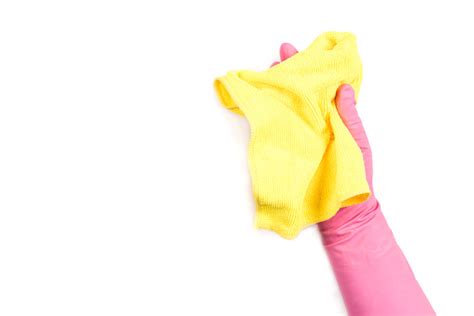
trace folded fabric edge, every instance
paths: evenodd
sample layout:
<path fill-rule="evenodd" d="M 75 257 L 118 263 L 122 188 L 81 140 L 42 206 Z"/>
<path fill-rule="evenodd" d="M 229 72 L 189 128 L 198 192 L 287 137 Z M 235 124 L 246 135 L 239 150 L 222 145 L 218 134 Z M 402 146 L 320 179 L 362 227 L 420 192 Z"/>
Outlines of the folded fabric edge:
<path fill-rule="evenodd" d="M 233 112 L 238 114 L 243 115 L 243 113 L 240 109 L 239 105 L 236 102 L 237 95 L 233 91 L 232 86 L 227 77 L 223 76 L 218 78 L 214 82 L 214 88 L 216 92 L 219 102 L 226 108 Z"/>
<path fill-rule="evenodd" d="M 370 190 L 367 188 L 364 192 L 364 190 L 357 194 L 349 196 L 341 200 L 340 204 L 335 206 L 326 212 L 318 214 L 307 220 L 301 222 L 297 225 L 289 226 L 276 222 L 273 217 L 269 215 L 273 212 L 265 211 L 269 208 L 267 206 L 259 205 L 257 202 L 257 208 L 254 223 L 255 228 L 272 231 L 276 233 L 281 237 L 288 240 L 292 240 L 298 237 L 301 231 L 309 227 L 330 219 L 342 208 L 365 202 L 371 196 Z"/>

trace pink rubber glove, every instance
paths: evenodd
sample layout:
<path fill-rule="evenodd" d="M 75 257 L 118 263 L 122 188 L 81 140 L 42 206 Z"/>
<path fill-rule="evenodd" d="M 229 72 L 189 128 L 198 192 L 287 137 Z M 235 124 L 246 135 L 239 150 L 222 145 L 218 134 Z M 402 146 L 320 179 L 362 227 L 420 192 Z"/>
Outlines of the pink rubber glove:
<path fill-rule="evenodd" d="M 384 217 L 381 212 L 380 205 L 373 194 L 366 202 L 356 205 L 340 209 L 335 216 L 319 225 L 324 244 L 334 271 L 349 315 L 360 316 L 410 316 L 435 315 L 434 311 L 415 278 Z M 368 139 L 356 109 L 354 91 L 350 85 L 342 85 L 338 90 L 336 98 L 336 104 L 339 114 L 361 150 L 364 158 L 367 181 L 373 193 L 372 178 L 372 156 Z M 292 45 L 284 43 L 279 50 L 282 62 L 298 52 Z"/>

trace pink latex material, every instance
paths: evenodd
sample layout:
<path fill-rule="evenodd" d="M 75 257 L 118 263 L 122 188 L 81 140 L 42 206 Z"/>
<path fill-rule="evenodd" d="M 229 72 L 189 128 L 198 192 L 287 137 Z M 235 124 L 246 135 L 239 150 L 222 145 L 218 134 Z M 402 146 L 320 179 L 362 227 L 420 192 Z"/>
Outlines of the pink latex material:
<path fill-rule="evenodd" d="M 412 316 L 435 315 L 434 311 L 415 278 L 409 265 L 397 243 L 381 211 L 380 206 L 373 194 L 366 202 L 349 207 L 343 208 L 332 218 L 318 225 L 322 236 L 324 245 L 331 263 L 349 315 L 358 316 Z M 370 146 L 364 128 L 356 110 L 354 92 L 350 85 L 342 85 L 337 92 L 336 105 L 342 119 L 363 153 L 367 180 L 373 193 L 372 178 L 372 156 Z M 296 49 L 290 44 L 285 43 L 281 45 L 280 54 L 282 62 L 296 53 Z"/>

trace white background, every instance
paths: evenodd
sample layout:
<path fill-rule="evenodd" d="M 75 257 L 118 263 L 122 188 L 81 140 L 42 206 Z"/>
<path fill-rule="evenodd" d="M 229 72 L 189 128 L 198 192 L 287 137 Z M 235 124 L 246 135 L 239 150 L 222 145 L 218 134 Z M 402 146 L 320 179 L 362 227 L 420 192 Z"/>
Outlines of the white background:
<path fill-rule="evenodd" d="M 270 232 L 253 229 L 254 208 L 247 165 L 248 126 L 245 120 L 219 106 L 212 87 L 213 78 L 232 69 L 265 69 L 277 58 L 280 43 L 287 41 L 302 49 L 324 30 L 349 31 L 356 34 L 364 66 L 364 78 L 358 105 L 374 150 L 375 189 L 385 215 L 426 294 L 439 315 L 474 315 L 473 291 L 474 275 L 473 137 L 474 81 L 473 10 L 468 1 L 425 2 L 297 1 L 202 1 L 2 1 L 0 5 L 0 315 L 345 315 L 344 307 L 316 228 L 308 228 L 295 241 L 287 241 Z"/>

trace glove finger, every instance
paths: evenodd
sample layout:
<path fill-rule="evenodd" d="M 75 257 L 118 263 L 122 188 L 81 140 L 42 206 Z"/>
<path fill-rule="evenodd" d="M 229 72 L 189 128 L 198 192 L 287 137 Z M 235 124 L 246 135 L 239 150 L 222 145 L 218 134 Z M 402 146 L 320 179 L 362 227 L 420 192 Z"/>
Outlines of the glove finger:
<path fill-rule="evenodd" d="M 282 43 L 280 47 L 280 55 L 281 61 L 283 61 L 298 53 L 298 50 L 292 45 L 288 43 Z"/>
<path fill-rule="evenodd" d="M 270 67 L 270 68 L 275 66 L 279 64 L 281 62 L 278 61 L 276 61 L 272 63 Z"/>

